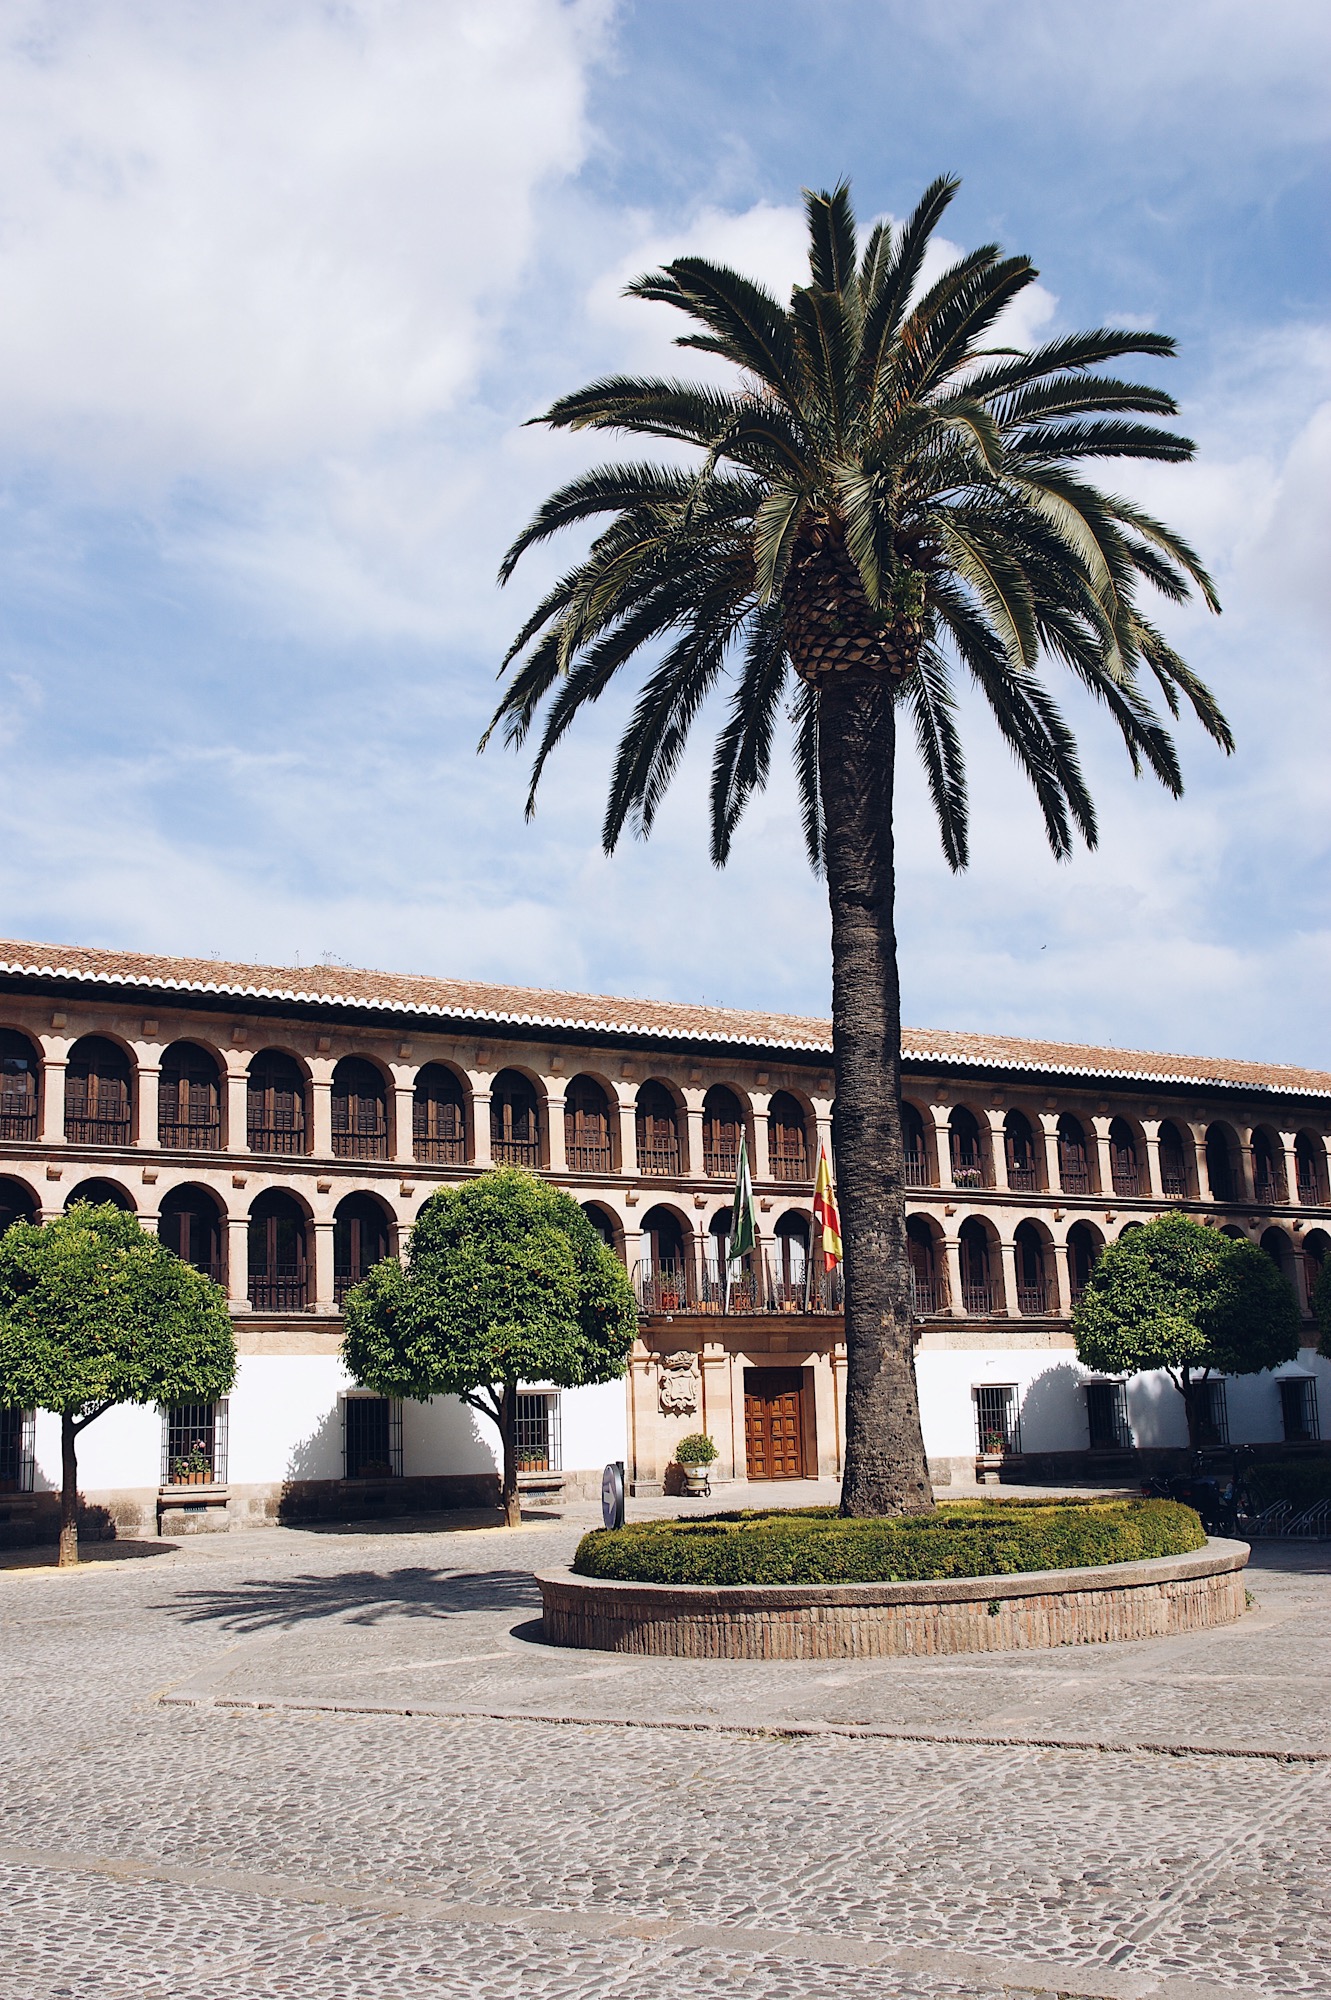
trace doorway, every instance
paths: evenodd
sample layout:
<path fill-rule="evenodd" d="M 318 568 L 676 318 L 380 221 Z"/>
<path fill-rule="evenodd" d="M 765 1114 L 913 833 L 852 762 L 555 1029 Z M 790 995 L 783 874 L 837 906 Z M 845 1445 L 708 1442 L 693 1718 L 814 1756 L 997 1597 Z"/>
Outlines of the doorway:
<path fill-rule="evenodd" d="M 801 1368 L 773 1369 L 745 1368 L 744 1375 L 745 1431 L 747 1477 L 751 1480 L 800 1479 L 806 1477 L 804 1425 L 804 1372 Z"/>

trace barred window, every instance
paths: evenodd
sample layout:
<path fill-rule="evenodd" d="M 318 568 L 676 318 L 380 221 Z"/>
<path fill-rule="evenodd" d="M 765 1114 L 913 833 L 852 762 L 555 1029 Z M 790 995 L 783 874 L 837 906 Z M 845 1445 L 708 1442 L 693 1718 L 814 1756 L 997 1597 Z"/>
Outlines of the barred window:
<path fill-rule="evenodd" d="M 402 1439 L 402 1405 L 400 1400 L 367 1395 L 348 1395 L 343 1399 L 344 1475 L 349 1480 L 401 1477 L 403 1468 Z"/>
<path fill-rule="evenodd" d="M 982 1384 L 973 1389 L 978 1450 L 984 1453 L 1020 1453 L 1020 1423 L 1018 1411 L 1016 1386 L 1008 1384 Z"/>
<path fill-rule="evenodd" d="M 1316 1441 L 1320 1436 L 1317 1402 L 1317 1385 L 1313 1377 L 1291 1377 L 1280 1379 L 1278 1384 L 1280 1395 L 1284 1439 L 1291 1442 Z"/>
<path fill-rule="evenodd" d="M 1088 1382 L 1085 1386 L 1090 1450 L 1129 1449 L 1133 1442 L 1128 1419 L 1125 1383 L 1107 1382 Z"/>
<path fill-rule="evenodd" d="M 228 1404 L 224 1399 L 215 1403 L 171 1405 L 163 1408 L 162 1456 L 161 1485 L 204 1485 L 225 1484 L 227 1476 Z"/>
<path fill-rule="evenodd" d="M 1196 1429 L 1196 1441 L 1199 1448 L 1208 1448 L 1229 1445 L 1226 1386 L 1224 1379 L 1206 1379 L 1194 1385 L 1194 1410 Z"/>
<path fill-rule="evenodd" d="M 35 1457 L 35 1411 L 0 1407 L 0 1493 L 29 1492 L 33 1490 Z"/>
<path fill-rule="evenodd" d="M 516 1434 L 518 1471 L 560 1471 L 562 1462 L 558 1395 L 547 1392 L 531 1393 L 524 1392 L 517 1395 Z"/>

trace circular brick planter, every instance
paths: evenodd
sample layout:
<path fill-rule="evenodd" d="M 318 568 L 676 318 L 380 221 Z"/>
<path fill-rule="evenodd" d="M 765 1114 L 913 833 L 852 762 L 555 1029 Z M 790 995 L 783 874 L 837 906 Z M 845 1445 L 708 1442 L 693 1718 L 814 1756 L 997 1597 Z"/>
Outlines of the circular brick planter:
<path fill-rule="evenodd" d="M 1200 1552 L 1101 1567 L 973 1578 L 869 1584 L 732 1586 L 658 1585 L 585 1578 L 565 1569 L 538 1575 L 548 1643 L 614 1652 L 701 1658 L 783 1659 L 918 1656 L 1049 1647 L 1163 1636 L 1233 1623 L 1246 1608 L 1242 1573 L 1250 1552 L 1246 1543 L 1212 1538 Z"/>

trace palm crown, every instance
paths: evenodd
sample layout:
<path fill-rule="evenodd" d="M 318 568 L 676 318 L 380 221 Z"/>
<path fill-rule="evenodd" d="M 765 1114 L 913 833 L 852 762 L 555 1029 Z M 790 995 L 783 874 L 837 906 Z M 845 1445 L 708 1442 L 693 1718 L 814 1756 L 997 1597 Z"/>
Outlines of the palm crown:
<path fill-rule="evenodd" d="M 1212 584 L 1185 541 L 1139 508 L 1088 483 L 1085 459 L 1187 460 L 1192 442 L 1142 417 L 1173 416 L 1177 405 L 1164 391 L 1096 370 L 1127 355 L 1169 356 L 1174 343 L 1150 332 L 1103 330 L 1072 335 L 1027 352 L 989 345 L 1005 307 L 1038 275 L 1029 260 L 982 245 L 921 289 L 925 251 L 958 183 L 940 177 L 902 228 L 877 224 L 860 251 L 847 188 L 807 196 L 811 282 L 793 290 L 788 308 L 739 273 L 697 258 L 682 258 L 630 285 L 629 294 L 674 306 L 694 324 L 676 344 L 723 357 L 741 372 L 734 389 L 659 379 L 611 376 L 559 401 L 539 420 L 554 427 L 614 430 L 697 448 L 697 463 L 620 463 L 593 469 L 549 497 L 508 553 L 500 575 L 506 581 L 523 552 L 563 528 L 609 515 L 586 554 L 528 617 L 504 663 L 513 672 L 492 724 L 519 746 L 544 710 L 527 809 L 550 753 L 581 708 L 646 648 L 652 661 L 616 755 L 603 833 L 609 851 L 628 825 L 647 833 L 701 706 L 722 680 L 731 684 L 715 752 L 711 798 L 713 859 L 723 863 L 747 798 L 764 783 L 792 672 L 794 747 L 810 859 L 822 862 L 818 687 L 824 675 L 853 666 L 887 676 L 911 718 L 951 866 L 967 861 L 967 787 L 956 713 L 957 674 L 970 675 L 1035 789 L 1053 852 L 1067 855 L 1075 829 L 1093 846 L 1096 821 L 1072 734 L 1042 675 L 1055 662 L 1095 694 L 1118 724 L 1135 770 L 1150 769 L 1173 794 L 1182 790 L 1175 745 L 1145 691 L 1152 681 L 1174 717 L 1184 696 L 1214 739 L 1232 749 L 1229 729 L 1210 694 L 1138 606 L 1142 582 L 1176 603 L 1196 590 L 1217 610 Z"/>

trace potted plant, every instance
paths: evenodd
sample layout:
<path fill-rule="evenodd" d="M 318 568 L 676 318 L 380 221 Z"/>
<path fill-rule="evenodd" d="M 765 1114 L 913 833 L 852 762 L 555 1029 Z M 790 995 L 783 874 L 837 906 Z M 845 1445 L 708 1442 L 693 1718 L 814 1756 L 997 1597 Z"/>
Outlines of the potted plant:
<path fill-rule="evenodd" d="M 681 1439 L 675 1450 L 675 1460 L 684 1470 L 687 1493 L 698 1495 L 710 1493 L 709 1468 L 718 1456 L 718 1449 L 710 1436 L 704 1433 L 693 1433 Z"/>
<path fill-rule="evenodd" d="M 977 1462 L 977 1477 L 980 1484 L 999 1481 L 1001 1468 L 1006 1449 L 1006 1438 L 1002 1429 L 989 1429 L 982 1434 Z"/>
<path fill-rule="evenodd" d="M 213 1482 L 213 1468 L 211 1455 L 200 1441 L 196 1440 L 187 1453 L 174 1459 L 171 1466 L 172 1483 L 193 1485 Z"/>

